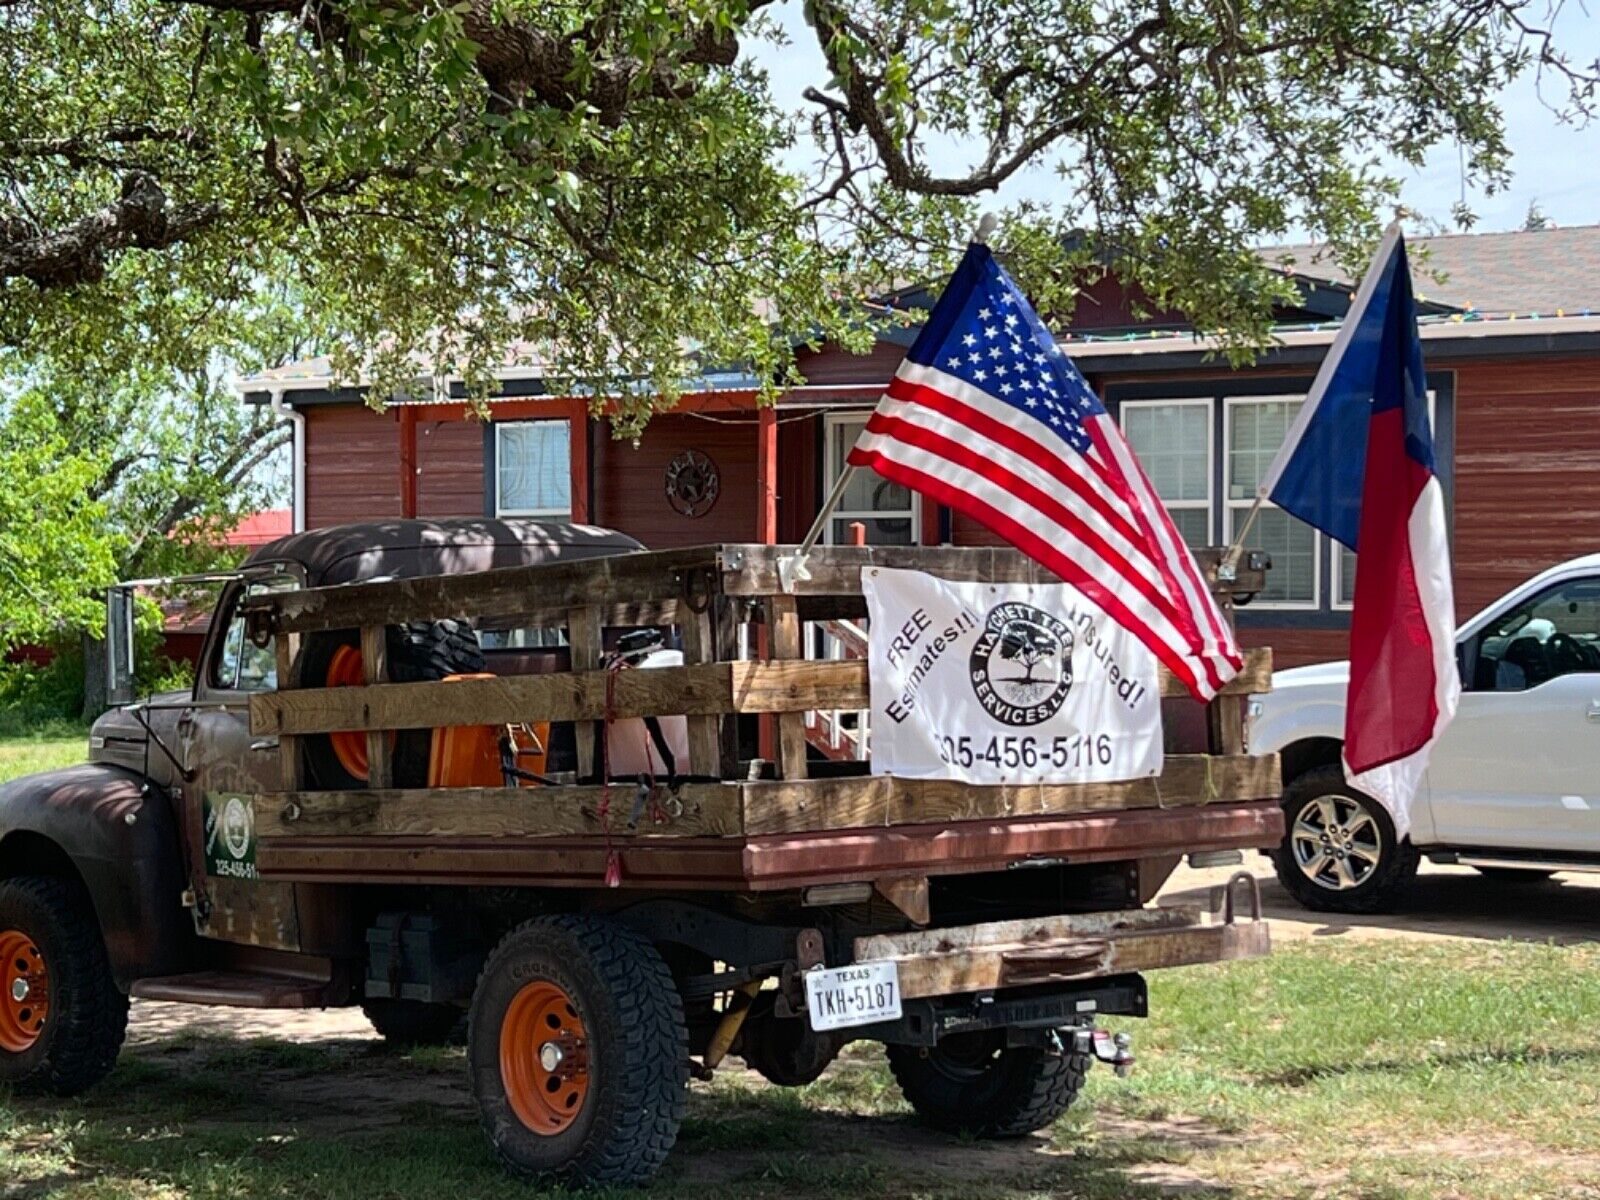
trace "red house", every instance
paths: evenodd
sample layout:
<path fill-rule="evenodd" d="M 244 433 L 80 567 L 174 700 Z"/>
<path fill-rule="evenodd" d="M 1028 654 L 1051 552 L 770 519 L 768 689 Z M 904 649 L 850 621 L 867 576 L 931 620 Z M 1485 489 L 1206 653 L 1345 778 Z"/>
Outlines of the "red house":
<path fill-rule="evenodd" d="M 295 515 L 301 528 L 398 516 L 534 515 L 614 526 L 655 548 L 716 541 L 797 541 L 808 528 L 859 429 L 916 331 L 897 328 L 864 357 L 829 347 L 800 356 L 806 383 L 759 411 L 747 378 L 710 376 L 671 413 L 655 417 L 637 444 L 613 439 L 607 419 L 590 415 L 584 400 L 547 396 L 539 378 L 508 374 L 485 423 L 458 401 L 393 403 L 381 414 L 366 406 L 361 390 L 336 386 L 325 361 L 314 360 L 240 381 L 247 398 L 285 405 L 297 418 Z M 1522 578 L 1563 559 L 1600 548 L 1600 225 L 1563 229 L 1416 239 L 1429 255 L 1419 272 L 1424 344 L 1454 545 L 1457 597 L 1463 618 Z M 1227 543 L 1299 405 L 1350 301 L 1354 283 L 1307 246 L 1266 250 L 1294 276 L 1301 300 L 1278 313 L 1277 345 L 1248 370 L 1231 370 L 1172 313 L 1136 321 L 1136 299 L 1110 275 L 1086 291 L 1058 337 L 1121 423 L 1185 535 L 1196 545 Z M 1269 587 L 1238 618 L 1246 642 L 1274 646 L 1281 666 L 1343 656 L 1353 591 L 1354 557 L 1282 512 L 1269 509 L 1258 518 L 1249 542 L 1273 555 Z M 843 540 L 852 521 L 866 524 L 868 541 L 985 544 L 994 537 L 966 518 L 863 472 L 852 482 L 826 536 Z M 925 292 L 896 297 L 900 306 L 926 306 Z"/>

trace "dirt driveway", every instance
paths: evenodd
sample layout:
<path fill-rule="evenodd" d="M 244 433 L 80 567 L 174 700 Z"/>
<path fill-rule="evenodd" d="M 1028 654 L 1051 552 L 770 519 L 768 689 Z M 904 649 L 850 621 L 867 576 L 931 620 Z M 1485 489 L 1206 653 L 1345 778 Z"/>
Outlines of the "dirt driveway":
<path fill-rule="evenodd" d="M 1517 940 L 1567 945 L 1600 940 L 1600 875 L 1562 874 L 1552 880 L 1528 885 L 1490 881 L 1469 868 L 1424 865 L 1398 913 L 1364 917 L 1309 913 L 1280 887 L 1265 856 L 1248 853 L 1243 867 L 1196 870 L 1180 866 L 1158 898 L 1157 903 L 1208 903 L 1212 892 L 1243 868 L 1258 878 L 1265 916 L 1272 922 L 1274 940 L 1331 937 L 1354 940 L 1402 938 L 1416 940 Z M 129 1040 L 165 1038 L 182 1031 L 240 1038 L 281 1037 L 296 1041 L 325 1039 L 376 1039 L 359 1010 L 334 1010 L 317 1013 L 278 1013 L 140 1002 L 135 1004 Z"/>
<path fill-rule="evenodd" d="M 1533 941 L 1569 945 L 1600 940 L 1600 875 L 1562 873 L 1550 880 L 1510 883 L 1486 878 L 1470 868 L 1425 863 L 1395 913 L 1369 916 L 1312 913 L 1301 906 L 1279 885 L 1265 856 L 1247 852 L 1244 866 L 1197 871 L 1180 866 L 1159 896 L 1157 903 L 1205 902 L 1211 889 L 1222 885 L 1241 868 L 1250 872 L 1260 881 L 1264 915 L 1272 922 L 1274 940 L 1335 936 L 1354 940 L 1400 938 L 1419 940 L 1457 939 Z"/>

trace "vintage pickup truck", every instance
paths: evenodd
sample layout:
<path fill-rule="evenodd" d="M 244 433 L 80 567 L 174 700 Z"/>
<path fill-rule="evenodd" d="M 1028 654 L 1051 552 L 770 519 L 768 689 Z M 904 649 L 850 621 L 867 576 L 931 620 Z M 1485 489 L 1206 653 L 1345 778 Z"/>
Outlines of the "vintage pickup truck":
<path fill-rule="evenodd" d="M 914 566 L 948 578 L 1005 582 L 1037 577 L 1017 553 L 993 549 L 826 547 L 813 552 L 808 579 L 782 587 L 776 546 L 723 545 L 651 552 L 609 530 L 526 521 L 390 522 L 293 535 L 258 550 L 221 587 L 192 691 L 125 702 L 94 724 L 89 764 L 14 781 L 0 790 L 0 1081 L 74 1093 L 113 1069 L 133 998 L 277 1008 L 360 1005 L 386 1038 L 443 1041 L 466 1013 L 468 1074 L 490 1143 L 514 1174 L 595 1184 L 643 1180 L 661 1164 L 675 1140 L 690 1076 L 706 1077 L 732 1052 L 779 1085 L 815 1080 L 848 1039 L 879 1040 L 907 1100 L 932 1125 L 989 1136 L 1017 1135 L 1050 1122 L 1071 1103 L 1095 1057 L 1128 1068 L 1127 1040 L 1099 1028 L 1101 1016 L 1145 1014 L 1145 970 L 1265 953 L 1266 925 L 1233 905 L 1146 907 L 1179 859 L 1274 845 L 1282 834 L 1276 759 L 1243 753 L 1243 701 L 1268 684 L 1271 658 L 1258 651 L 1223 696 L 1202 708 L 1165 677 L 1167 762 L 1161 776 L 1113 784 L 970 786 L 871 775 L 866 730 L 846 716 L 869 707 L 866 661 L 837 647 L 860 635 L 864 565 Z M 132 587 L 113 589 L 109 641 L 113 684 L 130 679 Z M 1218 592 L 1259 588 L 1259 572 Z"/>

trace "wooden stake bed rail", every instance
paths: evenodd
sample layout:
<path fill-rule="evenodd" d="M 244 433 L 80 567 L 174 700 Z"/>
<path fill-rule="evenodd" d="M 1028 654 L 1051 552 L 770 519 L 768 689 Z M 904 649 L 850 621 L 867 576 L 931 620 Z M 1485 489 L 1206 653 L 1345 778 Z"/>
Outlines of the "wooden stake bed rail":
<path fill-rule="evenodd" d="M 1244 753 L 1244 696 L 1270 687 L 1271 652 L 1250 651 L 1244 670 L 1204 712 L 1165 671 L 1160 686 L 1169 714 L 1166 765 L 1160 777 L 1111 784 L 986 786 L 873 777 L 863 761 L 849 773 L 810 777 L 804 713 L 870 708 L 868 673 L 862 659 L 809 659 L 805 623 L 863 617 L 862 567 L 911 567 L 956 580 L 1050 583 L 1056 579 L 1016 551 L 986 548 L 818 547 L 808 559 L 810 575 L 787 593 L 779 587 L 778 562 L 792 547 L 717 545 L 440 577 L 398 580 L 257 595 L 243 605 L 253 639 L 276 639 L 280 689 L 251 701 L 251 731 L 279 739 L 283 791 L 254 797 L 259 869 L 270 878 L 357 881 L 409 877 L 597 884 L 594 856 L 615 843 L 627 846 L 624 886 L 696 886 L 708 880 L 777 887 L 808 855 L 794 838 L 831 846 L 835 864 L 812 874 L 873 878 L 885 871 L 976 870 L 998 853 L 1028 856 L 1030 844 L 1083 858 L 1266 843 L 1279 785 L 1277 758 Z M 572 722 L 577 770 L 545 787 L 421 788 L 396 774 L 393 730 Z M 547 627 L 565 630 L 570 671 L 413 683 L 389 681 L 384 627 L 446 618 L 467 620 L 480 628 Z M 603 781 L 606 722 L 643 717 L 685 717 L 689 756 L 672 788 L 660 780 L 643 796 L 632 781 Z M 306 750 L 311 740 L 348 730 L 365 735 L 369 788 L 325 791 L 307 787 Z M 359 635 L 366 686 L 323 688 L 295 678 L 303 650 L 314 638 Z M 604 670 L 601 657 L 620 627 L 674 626 L 684 666 Z M 1238 581 L 1216 591 L 1225 606 L 1262 586 L 1261 571 L 1240 570 Z M 740 756 L 740 718 L 748 747 L 751 717 L 761 725 L 770 763 Z M 901 830 L 899 850 L 875 849 L 864 858 L 849 848 L 856 833 L 881 839 Z M 1197 824 L 1180 816 L 1203 808 L 1216 819 Z M 772 656 L 758 661 L 739 652 L 758 645 Z M 1124 844 L 1136 825 L 1146 842 Z M 1201 556 L 1213 577 L 1217 555 Z"/>

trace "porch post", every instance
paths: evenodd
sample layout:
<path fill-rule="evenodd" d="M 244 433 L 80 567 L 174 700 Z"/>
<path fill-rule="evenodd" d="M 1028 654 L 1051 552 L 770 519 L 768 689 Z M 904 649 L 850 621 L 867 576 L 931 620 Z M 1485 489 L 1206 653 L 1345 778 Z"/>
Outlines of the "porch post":
<path fill-rule="evenodd" d="M 400 474 L 400 494 L 401 516 L 405 518 L 415 518 L 418 514 L 418 479 L 416 425 L 416 411 L 411 405 L 401 405 L 398 410 Z"/>
<path fill-rule="evenodd" d="M 768 405 L 759 409 L 757 426 L 758 452 L 756 540 L 764 544 L 776 544 L 778 540 L 777 525 L 777 474 L 778 450 L 776 405 Z M 758 717 L 758 757 L 774 762 L 776 753 L 775 716 L 769 713 Z M 771 634 L 767 623 L 763 622 L 757 629 L 756 655 L 761 661 L 770 659 L 772 651 Z"/>
<path fill-rule="evenodd" d="M 589 455 L 588 414 L 587 404 L 582 398 L 571 400 L 569 407 L 569 445 L 572 519 L 574 523 L 583 524 L 590 522 L 590 485 L 591 467 Z"/>

